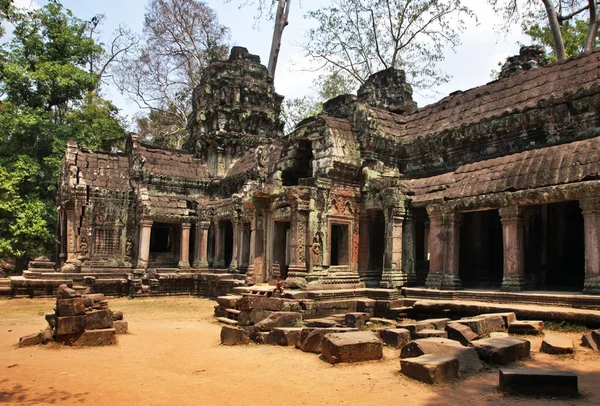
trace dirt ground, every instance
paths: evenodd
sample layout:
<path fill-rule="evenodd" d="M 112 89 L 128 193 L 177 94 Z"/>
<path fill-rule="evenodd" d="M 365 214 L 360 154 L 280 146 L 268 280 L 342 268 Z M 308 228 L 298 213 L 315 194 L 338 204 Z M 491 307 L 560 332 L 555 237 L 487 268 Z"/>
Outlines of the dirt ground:
<path fill-rule="evenodd" d="M 538 352 L 541 338 L 528 337 L 532 342 L 532 359 L 512 366 L 573 371 L 578 374 L 581 398 L 568 400 L 507 397 L 497 392 L 498 368 L 490 368 L 481 373 L 450 384 L 431 386 L 410 379 L 399 373 L 399 350 L 386 348 L 382 361 L 330 366 L 316 355 L 290 348 L 251 344 L 246 346 L 228 347 L 219 345 L 220 325 L 211 317 L 215 302 L 205 299 L 181 297 L 152 299 L 110 299 L 109 304 L 112 310 L 123 310 L 129 323 L 130 334 L 120 336 L 118 345 L 111 347 L 75 348 L 56 346 L 18 348 L 16 344 L 20 336 L 38 331 L 46 326 L 42 315 L 53 308 L 53 300 L 0 300 L 0 403 L 29 405 L 52 404 L 136 405 L 141 404 L 248 405 L 284 403 L 288 405 L 342 404 L 347 405 L 393 404 L 428 405 L 488 405 L 548 405 L 600 404 L 600 355 L 579 345 L 581 333 L 551 333 L 571 337 L 576 343 L 576 353 L 571 356 L 552 356 Z"/>

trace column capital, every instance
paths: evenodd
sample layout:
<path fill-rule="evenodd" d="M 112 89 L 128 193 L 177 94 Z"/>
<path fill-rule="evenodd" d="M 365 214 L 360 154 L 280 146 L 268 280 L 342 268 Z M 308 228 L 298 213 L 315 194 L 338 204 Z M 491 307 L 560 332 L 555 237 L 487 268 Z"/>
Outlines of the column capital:
<path fill-rule="evenodd" d="M 181 223 L 181 228 L 184 229 L 190 229 L 191 227 L 191 223 Z"/>
<path fill-rule="evenodd" d="M 211 222 L 207 220 L 202 220 L 198 222 L 197 225 L 199 229 L 208 230 L 210 227 Z"/>
<path fill-rule="evenodd" d="M 153 224 L 153 220 L 151 219 L 143 219 L 139 221 L 139 225 L 143 227 L 151 227 Z"/>
<path fill-rule="evenodd" d="M 584 215 L 594 213 L 600 213 L 600 197 L 590 197 L 588 198 L 580 199 L 579 202 L 581 208 Z"/>
<path fill-rule="evenodd" d="M 523 221 L 524 214 L 525 210 L 523 206 L 509 206 L 507 207 L 502 207 L 498 209 L 501 217 L 501 221 L 504 223 L 508 221 Z"/>

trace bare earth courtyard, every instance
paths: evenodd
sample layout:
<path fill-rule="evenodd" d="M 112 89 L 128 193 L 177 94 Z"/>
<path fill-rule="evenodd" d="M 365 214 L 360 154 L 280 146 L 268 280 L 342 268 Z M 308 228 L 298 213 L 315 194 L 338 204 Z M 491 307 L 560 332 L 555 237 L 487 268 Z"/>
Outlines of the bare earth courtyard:
<path fill-rule="evenodd" d="M 119 344 L 113 347 L 75 348 L 57 346 L 17 348 L 18 337 L 43 329 L 46 325 L 42 314 L 53 309 L 55 299 L 17 300 L 0 300 L 3 311 L 0 315 L 0 403 L 33 405 L 44 404 L 152 404 L 245 405 L 283 403 L 288 405 L 339 404 L 356 405 L 379 404 L 444 405 L 470 404 L 545 405 L 600 404 L 600 354 L 579 346 L 581 333 L 551 333 L 572 338 L 576 343 L 575 355 L 554 356 L 538 352 L 542 338 L 527 336 L 533 342 L 531 359 L 516 365 L 542 369 L 568 370 L 578 374 L 581 398 L 566 400 L 557 399 L 509 398 L 497 392 L 498 368 L 490 368 L 479 374 L 451 384 L 431 386 L 412 380 L 399 373 L 399 350 L 385 348 L 382 361 L 353 364 L 330 365 L 315 355 L 292 348 L 250 344 L 246 346 L 226 347 L 219 344 L 220 325 L 213 318 L 214 301 L 189 297 L 165 298 L 109 299 L 111 309 L 123 311 L 129 323 L 130 334 L 118 336 Z"/>

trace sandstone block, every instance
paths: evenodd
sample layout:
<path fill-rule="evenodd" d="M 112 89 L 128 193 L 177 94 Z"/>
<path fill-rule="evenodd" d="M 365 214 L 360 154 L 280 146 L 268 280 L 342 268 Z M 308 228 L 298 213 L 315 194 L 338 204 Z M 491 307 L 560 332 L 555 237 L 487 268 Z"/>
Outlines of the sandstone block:
<path fill-rule="evenodd" d="M 54 328 L 56 325 L 56 316 L 54 312 L 50 312 L 45 314 L 45 319 L 48 323 L 50 327 Z"/>
<path fill-rule="evenodd" d="M 329 362 L 333 364 L 343 362 L 348 363 L 380 359 L 383 356 L 382 343 L 375 333 L 367 331 L 359 332 L 336 333 L 332 333 L 324 335 L 322 343 L 322 356 Z"/>
<path fill-rule="evenodd" d="M 283 327 L 279 327 L 273 329 L 268 335 L 267 339 L 267 343 L 275 345 L 286 346 L 296 346 L 300 339 L 302 330 L 304 328 L 299 328 L 293 327 L 289 328 Z"/>
<path fill-rule="evenodd" d="M 471 318 L 464 318 L 451 322 L 454 324 L 461 324 L 468 327 L 479 337 L 481 337 L 489 333 L 486 328 L 485 322 L 483 318 L 475 317 Z"/>
<path fill-rule="evenodd" d="M 243 310 L 238 314 L 237 319 L 240 326 L 245 326 L 258 323 L 263 320 L 267 318 L 273 311 L 258 309 L 253 309 L 251 310 Z"/>
<path fill-rule="evenodd" d="M 257 296 L 245 296 L 236 302 L 239 310 L 248 310 L 257 309 L 264 310 L 279 311 L 283 310 L 284 300 L 280 298 L 267 297 Z"/>
<path fill-rule="evenodd" d="M 415 334 L 415 339 L 422 339 L 434 337 L 441 338 L 447 338 L 448 336 L 447 332 L 443 330 L 429 329 L 422 329 L 424 330 L 417 331 Z"/>
<path fill-rule="evenodd" d="M 240 328 L 225 325 L 222 327 L 220 336 L 222 345 L 228 345 L 230 346 L 244 344 L 248 344 L 250 340 L 247 332 Z"/>
<path fill-rule="evenodd" d="M 500 391 L 509 393 L 529 395 L 537 395 L 553 397 L 558 396 L 568 396 L 570 397 L 579 395 L 578 388 L 578 378 L 576 374 L 566 371 L 559 371 L 525 370 L 499 369 L 499 387 Z"/>
<path fill-rule="evenodd" d="M 116 334 L 124 334 L 128 333 L 128 322 L 124 320 L 115 320 L 111 323 L 116 332 Z"/>
<path fill-rule="evenodd" d="M 460 342 L 464 346 L 469 346 L 471 341 L 475 340 L 479 337 L 471 328 L 464 324 L 451 322 L 453 323 L 448 323 L 445 330 L 448 334 L 448 338 Z"/>
<path fill-rule="evenodd" d="M 573 343 L 571 339 L 555 336 L 545 335 L 540 348 L 540 352 L 551 354 L 569 354 L 574 352 Z"/>
<path fill-rule="evenodd" d="M 68 335 L 81 333 L 85 330 L 86 326 L 86 315 L 81 315 L 78 316 L 57 317 L 56 327 L 55 332 L 56 335 Z"/>
<path fill-rule="evenodd" d="M 116 336 L 116 332 L 114 328 L 106 328 L 108 329 L 88 330 L 84 331 L 79 337 L 78 339 L 74 341 L 72 345 L 85 346 L 96 346 L 111 345 L 116 344 L 117 340 Z"/>
<path fill-rule="evenodd" d="M 506 329 L 513 322 L 517 320 L 516 315 L 514 312 L 501 312 L 497 313 L 486 313 L 479 315 L 483 317 L 492 316 L 501 316 L 503 319 Z"/>
<path fill-rule="evenodd" d="M 368 321 L 374 324 L 377 324 L 394 328 L 396 327 L 398 323 L 394 320 L 376 317 L 371 317 Z"/>
<path fill-rule="evenodd" d="M 592 332 L 588 332 L 583 335 L 581 341 L 582 339 L 582 345 L 590 348 L 594 350 L 595 351 L 600 351 L 600 347 L 592 334 Z"/>
<path fill-rule="evenodd" d="M 352 313 L 346 313 L 344 320 L 344 324 L 348 327 L 354 327 L 359 329 L 363 329 L 365 324 L 369 319 L 369 314 L 364 312 L 356 312 Z"/>
<path fill-rule="evenodd" d="M 507 333 L 505 332 L 491 332 L 489 335 L 490 338 L 507 338 L 511 336 Z"/>
<path fill-rule="evenodd" d="M 320 318 L 316 319 L 307 319 L 303 321 L 303 325 L 307 327 L 317 327 L 324 328 L 337 327 L 341 327 L 341 325 L 335 320 L 331 318 Z"/>
<path fill-rule="evenodd" d="M 397 325 L 397 328 L 402 328 L 406 329 L 410 332 L 413 339 L 416 338 L 416 333 L 419 331 L 427 329 L 432 330 L 436 329 L 434 325 L 430 323 L 417 322 L 415 323 L 402 323 Z"/>
<path fill-rule="evenodd" d="M 458 378 L 459 362 L 456 358 L 448 356 L 430 354 L 432 355 L 424 355 L 414 358 L 401 359 L 401 372 L 405 375 L 417 380 L 427 383 L 433 384 L 456 379 Z"/>
<path fill-rule="evenodd" d="M 300 340 L 295 346 L 305 352 L 316 353 L 321 353 L 321 343 L 324 335 L 331 333 L 339 333 L 357 331 L 357 329 L 353 328 L 345 328 L 342 327 L 338 328 L 303 328 L 301 333 Z"/>
<path fill-rule="evenodd" d="M 86 320 L 86 330 L 100 329 L 104 329 L 113 328 L 112 310 L 96 310 L 94 311 L 90 311 L 85 314 Z"/>
<path fill-rule="evenodd" d="M 400 327 L 395 329 L 382 329 L 378 331 L 380 337 L 385 344 L 396 348 L 400 348 L 411 340 L 411 336 L 409 331 Z"/>
<path fill-rule="evenodd" d="M 507 327 L 504 316 L 497 314 L 485 314 L 478 316 L 484 319 L 484 323 L 486 331 L 486 335 L 492 332 L 501 332 L 505 331 Z"/>
<path fill-rule="evenodd" d="M 257 344 L 267 344 L 267 339 L 270 333 L 271 332 L 259 332 L 255 331 L 251 333 L 250 334 L 250 339 Z"/>
<path fill-rule="evenodd" d="M 445 330 L 447 323 L 452 321 L 448 318 L 438 318 L 436 319 L 431 319 L 421 320 L 420 323 L 425 323 L 432 324 L 436 330 Z"/>
<path fill-rule="evenodd" d="M 112 318 L 114 321 L 123 320 L 124 316 L 122 311 L 113 311 L 112 314 Z"/>
<path fill-rule="evenodd" d="M 80 293 L 70 288 L 65 284 L 61 284 L 58 288 L 57 293 L 57 298 L 60 299 L 66 299 L 77 298 L 82 297 Z"/>
<path fill-rule="evenodd" d="M 270 314 L 267 318 L 255 324 L 256 331 L 270 331 L 276 327 L 297 327 L 301 325 L 302 319 L 302 314 L 295 312 L 275 312 Z"/>
<path fill-rule="evenodd" d="M 530 351 L 530 342 L 527 340 L 515 338 L 489 338 L 475 341 L 471 343 L 481 359 L 489 363 L 501 365 L 505 365 L 516 361 L 522 359 L 529 357 Z"/>
<path fill-rule="evenodd" d="M 22 347 L 37 345 L 39 345 L 43 343 L 43 333 L 41 330 L 40 332 L 27 335 L 19 338 L 19 346 Z"/>
<path fill-rule="evenodd" d="M 508 331 L 512 334 L 522 334 L 537 335 L 541 333 L 543 329 L 544 325 L 544 321 L 515 321 L 510 324 Z"/>
<path fill-rule="evenodd" d="M 428 338 L 411 341 L 402 347 L 400 355 L 401 359 L 418 357 L 424 355 L 432 355 L 430 354 L 449 356 L 458 359 L 459 363 L 459 371 L 463 373 L 471 373 L 478 372 L 484 367 L 481 362 L 477 353 L 473 348 L 464 346 L 457 341 L 445 338 Z"/>
<path fill-rule="evenodd" d="M 60 317 L 81 315 L 85 314 L 85 309 L 84 300 L 81 298 L 74 298 L 70 299 L 57 299 L 57 313 Z"/>
<path fill-rule="evenodd" d="M 236 309 L 237 307 L 238 301 L 242 299 L 242 296 L 236 295 L 227 295 L 225 296 L 218 296 L 216 300 L 218 304 L 226 308 Z"/>

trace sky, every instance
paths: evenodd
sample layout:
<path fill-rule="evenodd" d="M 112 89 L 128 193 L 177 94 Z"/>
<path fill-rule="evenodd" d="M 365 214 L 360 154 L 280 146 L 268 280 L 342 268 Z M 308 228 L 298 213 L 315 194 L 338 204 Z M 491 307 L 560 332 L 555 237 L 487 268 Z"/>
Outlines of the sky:
<path fill-rule="evenodd" d="M 462 36 L 462 44 L 454 50 L 448 48 L 445 53 L 445 60 L 437 66 L 453 77 L 449 82 L 434 89 L 432 95 L 423 95 L 416 92 L 413 96 L 419 106 L 430 104 L 457 90 L 463 91 L 485 84 L 491 80 L 491 71 L 498 68 L 498 62 L 503 61 L 509 56 L 518 54 L 519 48 L 518 42 L 528 43 L 517 25 L 507 33 L 500 33 L 498 26 L 501 22 L 494 14 L 485 0 L 464 0 L 464 3 L 473 9 L 479 20 L 479 24 L 471 22 Z M 291 2 L 289 24 L 284 30 L 281 50 L 275 78 L 275 90 L 286 97 L 299 97 L 314 93 L 313 83 L 318 74 L 305 69 L 310 64 L 299 45 L 311 23 L 303 18 L 308 8 L 326 4 L 326 1 L 310 0 L 296 0 Z M 264 19 L 257 27 L 254 18 L 257 8 L 252 6 L 238 7 L 244 0 L 209 0 L 205 2 L 217 13 L 220 23 L 231 29 L 231 45 L 245 46 L 253 54 L 259 55 L 263 64 L 267 65 L 271 42 L 273 22 Z M 141 33 L 147 0 L 62 0 L 63 5 L 71 10 L 79 18 L 88 19 L 97 14 L 102 14 L 106 16 L 103 32 L 107 41 L 114 30 L 120 25 L 126 25 L 136 32 Z M 106 90 L 107 96 L 130 118 L 139 111 L 138 106 L 112 87 Z M 16 0 L 15 5 L 23 7 L 34 7 L 45 4 L 45 0 Z"/>

